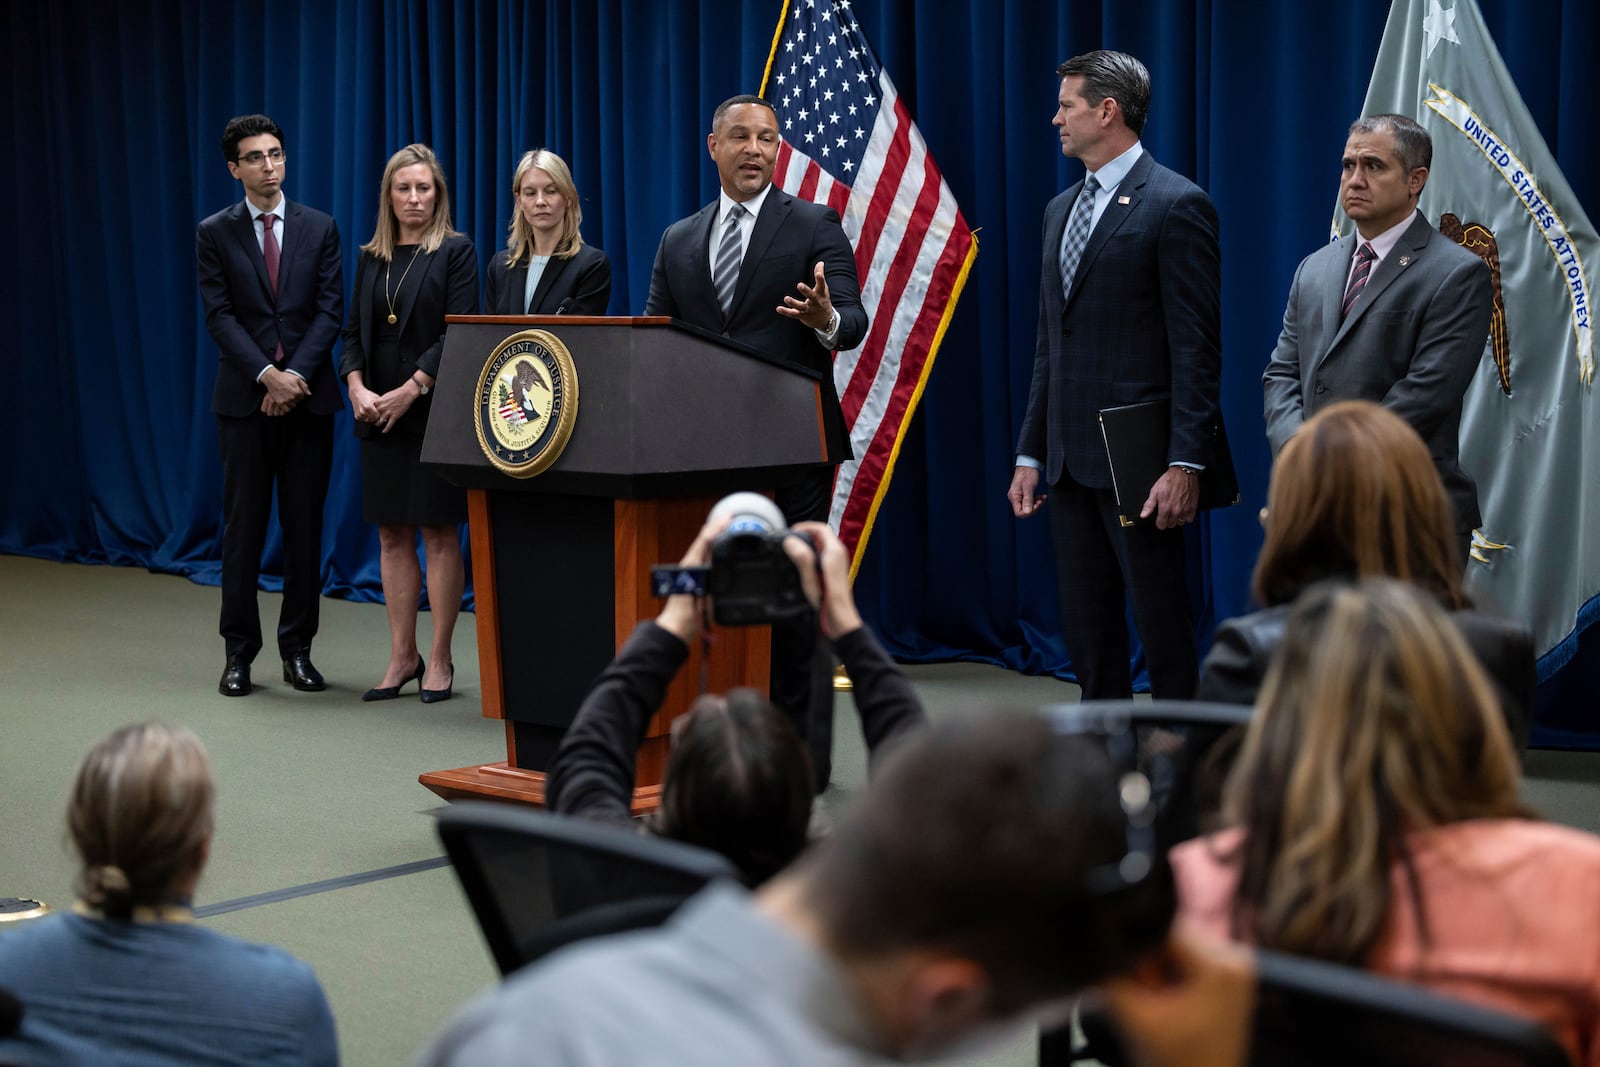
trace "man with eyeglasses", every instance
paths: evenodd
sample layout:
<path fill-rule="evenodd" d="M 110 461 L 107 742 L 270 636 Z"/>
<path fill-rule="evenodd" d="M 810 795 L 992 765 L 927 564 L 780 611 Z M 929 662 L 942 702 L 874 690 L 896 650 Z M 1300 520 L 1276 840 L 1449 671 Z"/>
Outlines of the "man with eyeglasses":
<path fill-rule="evenodd" d="M 198 280 L 206 324 L 220 355 L 213 400 L 224 472 L 220 633 L 225 641 L 226 663 L 218 688 L 227 697 L 251 692 L 250 665 L 263 644 L 257 605 L 257 583 L 276 484 L 283 549 L 283 599 L 277 638 L 285 683 L 300 691 L 321 691 L 326 683 L 309 658 L 320 615 L 322 513 L 331 469 L 334 414 L 342 404 L 330 354 L 343 319 L 342 254 L 337 226 L 331 216 L 286 199 L 281 188 L 287 170 L 282 129 L 264 114 L 235 117 L 226 126 L 221 145 L 229 171 L 243 186 L 244 200 L 201 221 L 196 234 Z"/>
<path fill-rule="evenodd" d="M 425 1066 L 559 1063 L 566 1067 L 619 1064 L 859 1065 L 966 1054 L 994 1039 L 1013 1040 L 1034 1022 L 1062 1020 L 1077 993 L 1101 982 L 1144 1067 L 1231 1067 L 1242 1062 L 1251 1002 L 1251 974 L 1246 951 L 1169 929 L 1176 901 L 1166 860 L 1128 820 L 1129 803 L 1101 738 L 1060 734 L 1040 714 L 972 711 L 908 734 L 887 757 L 859 803 L 836 829 L 753 895 L 729 884 L 713 885 L 684 905 L 663 928 L 582 943 L 530 965 L 463 1010 L 419 1062 Z"/>

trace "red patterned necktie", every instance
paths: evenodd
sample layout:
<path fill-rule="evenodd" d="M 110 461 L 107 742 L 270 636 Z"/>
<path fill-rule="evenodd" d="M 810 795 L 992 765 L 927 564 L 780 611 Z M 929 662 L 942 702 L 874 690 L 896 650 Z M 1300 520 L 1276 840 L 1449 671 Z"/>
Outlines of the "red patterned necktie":
<path fill-rule="evenodd" d="M 267 213 L 261 216 L 263 227 L 263 252 L 268 279 L 274 296 L 278 295 L 278 287 L 280 256 L 279 244 L 274 230 L 275 214 Z M 281 363 L 285 357 L 281 341 L 274 355 L 275 361 Z"/>
<path fill-rule="evenodd" d="M 1348 315 L 1360 293 L 1367 283 L 1374 263 L 1377 257 L 1370 244 L 1364 244 L 1356 251 L 1355 264 L 1342 304 L 1341 321 Z"/>
<path fill-rule="evenodd" d="M 263 252 L 268 277 L 274 296 L 278 295 L 278 283 L 280 250 L 274 227 L 276 215 L 269 213 L 261 216 L 264 230 Z"/>

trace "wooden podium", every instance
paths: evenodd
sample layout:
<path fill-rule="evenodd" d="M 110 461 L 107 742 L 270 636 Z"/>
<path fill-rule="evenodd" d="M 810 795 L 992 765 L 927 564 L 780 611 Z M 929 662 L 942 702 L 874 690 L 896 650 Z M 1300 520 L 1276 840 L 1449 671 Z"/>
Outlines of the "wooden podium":
<path fill-rule="evenodd" d="M 467 797 L 543 804 L 545 769 L 588 688 L 641 620 L 658 615 L 662 603 L 649 595 L 650 568 L 682 557 L 715 501 L 732 490 L 768 489 L 782 479 L 827 463 L 820 382 L 816 374 L 667 318 L 450 316 L 422 459 L 445 478 L 468 489 L 483 715 L 505 720 L 506 759 L 502 762 L 424 773 L 419 781 L 444 799 Z M 570 351 L 578 381 L 577 417 L 570 440 L 553 466 L 526 480 L 501 473 L 484 454 L 477 438 L 478 380 L 488 358 L 505 338 L 531 328 L 550 332 Z M 639 753 L 634 809 L 639 814 L 657 806 L 672 719 L 686 710 L 699 690 L 702 651 L 696 646 L 671 687 Z M 770 656 L 769 627 L 716 630 L 706 676 L 711 692 L 741 686 L 767 690 Z"/>

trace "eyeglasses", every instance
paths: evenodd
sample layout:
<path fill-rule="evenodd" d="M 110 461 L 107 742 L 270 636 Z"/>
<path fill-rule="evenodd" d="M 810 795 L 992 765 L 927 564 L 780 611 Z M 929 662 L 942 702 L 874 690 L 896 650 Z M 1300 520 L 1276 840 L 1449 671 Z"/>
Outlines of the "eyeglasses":
<path fill-rule="evenodd" d="M 280 166 L 285 162 L 286 158 L 285 152 L 281 149 L 274 149 L 264 153 L 256 150 L 238 157 L 237 162 L 257 169 L 269 161 L 275 166 Z"/>
<path fill-rule="evenodd" d="M 1105 739 L 1108 756 L 1116 774 L 1119 804 L 1126 818 L 1126 844 L 1124 854 L 1117 862 L 1093 868 L 1084 875 L 1083 888 L 1092 896 L 1105 896 L 1139 885 L 1149 876 L 1155 865 L 1158 853 L 1156 822 L 1157 811 L 1150 777 L 1138 767 L 1138 738 L 1126 712 L 1080 704 L 1051 708 L 1050 713 L 1056 732 L 1063 735 L 1099 735 Z"/>

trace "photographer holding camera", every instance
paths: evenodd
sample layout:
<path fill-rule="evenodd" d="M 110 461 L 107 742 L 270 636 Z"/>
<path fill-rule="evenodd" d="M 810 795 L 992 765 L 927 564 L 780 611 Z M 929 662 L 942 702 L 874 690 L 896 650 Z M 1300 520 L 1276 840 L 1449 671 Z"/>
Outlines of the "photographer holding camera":
<path fill-rule="evenodd" d="M 700 632 L 709 606 L 723 623 L 751 623 L 763 597 L 749 595 L 750 588 L 765 589 L 774 611 L 791 614 L 795 575 L 805 603 L 848 672 L 871 761 L 875 763 L 889 740 L 926 722 L 925 714 L 908 681 L 864 626 L 851 594 L 848 552 L 827 524 L 809 522 L 787 531 L 770 501 L 741 494 L 718 505 L 675 571 L 664 571 L 656 585 L 663 590 L 697 589 L 669 596 L 657 620 L 642 622 L 590 690 L 555 755 L 548 774 L 547 802 L 551 811 L 629 823 L 636 755 L 651 719 Z M 655 833 L 722 852 L 739 868 L 747 884 L 758 885 L 789 863 L 806 846 L 815 779 L 806 746 L 786 717 L 760 693 L 737 688 L 724 695 L 704 694 L 674 725 L 672 751 L 665 770 L 661 806 L 650 827 Z M 775 571 L 768 562 L 780 550 L 793 566 Z"/>

